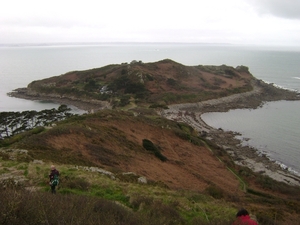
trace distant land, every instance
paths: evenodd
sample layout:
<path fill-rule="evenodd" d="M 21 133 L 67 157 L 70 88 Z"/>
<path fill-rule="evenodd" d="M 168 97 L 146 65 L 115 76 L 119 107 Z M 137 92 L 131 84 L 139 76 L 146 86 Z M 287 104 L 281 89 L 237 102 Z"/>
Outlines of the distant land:
<path fill-rule="evenodd" d="M 145 105 L 143 106 L 158 105 L 163 106 L 182 103 L 192 103 L 229 96 L 233 94 L 251 91 L 254 87 L 259 86 L 263 88 L 263 93 L 255 97 L 256 103 L 247 101 L 243 106 L 236 107 L 257 107 L 261 102 L 285 99 L 286 100 L 294 100 L 299 98 L 296 93 L 277 88 L 272 85 L 256 79 L 249 71 L 248 67 L 244 66 L 239 66 L 235 68 L 226 65 L 216 66 L 208 65 L 186 66 L 169 59 L 165 59 L 154 63 L 145 63 L 135 60 L 130 63 L 116 64 L 109 65 L 99 68 L 82 71 L 74 71 L 58 76 L 32 82 L 25 88 L 20 88 L 8 94 L 11 96 L 35 100 L 51 100 L 60 103 L 71 103 L 80 108 L 89 110 L 91 109 L 96 110 L 100 108 L 115 107 L 130 105 Z"/>

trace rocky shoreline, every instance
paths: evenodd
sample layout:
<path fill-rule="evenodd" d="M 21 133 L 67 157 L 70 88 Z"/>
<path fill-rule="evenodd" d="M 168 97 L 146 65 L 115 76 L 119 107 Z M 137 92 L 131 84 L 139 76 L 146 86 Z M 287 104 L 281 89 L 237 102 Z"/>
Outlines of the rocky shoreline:
<path fill-rule="evenodd" d="M 35 101 L 46 101 L 53 102 L 59 104 L 71 105 L 76 107 L 82 110 L 90 112 L 99 110 L 107 108 L 111 108 L 111 107 L 108 102 L 96 100 L 88 100 L 78 99 L 66 97 L 57 97 L 42 95 L 34 95 L 28 94 L 27 89 L 28 88 L 18 88 L 9 93 L 8 92 L 8 96 L 13 97 L 30 100 Z"/>
<path fill-rule="evenodd" d="M 208 125 L 202 120 L 201 115 L 207 112 L 225 112 L 231 109 L 238 109 L 249 108 L 254 109 L 261 106 L 266 102 L 284 100 L 300 100 L 299 93 L 278 88 L 271 84 L 267 84 L 257 80 L 253 82 L 253 90 L 249 92 L 237 94 L 226 97 L 196 103 L 180 104 L 172 105 L 167 109 L 161 112 L 161 115 L 172 120 L 184 122 L 190 125 L 202 135 L 216 144 L 226 151 L 237 165 L 245 166 L 258 173 L 269 176 L 275 180 L 292 185 L 300 186 L 300 177 L 281 167 L 281 166 L 264 155 L 259 153 L 258 150 L 251 147 L 242 145 L 242 141 L 235 137 L 240 134 L 233 132 L 227 132 L 220 129 L 216 129 Z"/>
<path fill-rule="evenodd" d="M 246 166 L 254 171 L 268 176 L 278 181 L 284 182 L 291 185 L 300 185 L 300 177 L 280 167 L 280 165 L 271 160 L 264 155 L 260 155 L 257 150 L 248 146 L 242 146 L 241 140 L 236 139 L 237 133 L 231 132 L 226 132 L 220 129 L 215 129 L 206 124 L 201 117 L 202 114 L 208 112 L 225 112 L 231 109 L 238 109 L 249 108 L 254 109 L 261 106 L 266 102 L 284 100 L 300 100 L 300 94 L 295 92 L 275 87 L 273 84 L 267 84 L 260 80 L 252 80 L 253 91 L 236 94 L 221 98 L 194 103 L 168 105 L 168 109 L 159 111 L 160 115 L 168 119 L 184 122 L 190 125 L 202 135 L 215 143 L 222 148 L 226 150 L 236 164 Z M 32 95 L 28 95 L 25 88 L 21 88 L 15 90 L 8 95 L 14 97 L 32 100 L 46 101 L 50 101 L 61 104 L 72 105 L 80 109 L 91 112 L 111 107 L 108 102 L 89 100 L 73 99 L 65 97 L 61 98 L 45 96 Z"/>

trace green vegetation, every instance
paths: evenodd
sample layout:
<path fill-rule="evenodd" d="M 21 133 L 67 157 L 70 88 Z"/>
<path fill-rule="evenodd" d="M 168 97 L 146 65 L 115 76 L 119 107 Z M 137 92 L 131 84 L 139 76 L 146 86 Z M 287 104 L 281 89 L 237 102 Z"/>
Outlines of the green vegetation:
<path fill-rule="evenodd" d="M 108 89 L 115 93 L 118 93 L 119 95 L 123 93 L 126 94 L 131 94 L 135 96 L 137 98 L 143 98 L 147 97 L 148 93 L 148 91 L 145 86 L 145 85 L 136 80 L 130 78 L 130 76 L 126 75 L 122 75 L 124 76 L 121 76 L 116 79 L 108 85 Z"/>
<path fill-rule="evenodd" d="M 166 104 L 170 104 L 186 102 L 194 102 L 199 97 L 195 94 L 184 94 L 168 93 L 164 93 L 162 96 L 162 98 Z"/>
<path fill-rule="evenodd" d="M 108 175 L 90 171 L 82 167 L 61 164 L 57 165 L 61 173 L 61 177 L 58 192 L 55 196 L 51 195 L 46 182 L 50 163 L 36 165 L 32 162 L 26 163 L 1 159 L 0 164 L 6 168 L 1 170 L 0 175 L 13 171 L 22 171 L 28 182 L 34 185 L 35 191 L 28 191 L 24 189 L 26 183 L 17 183 L 12 180 L 1 181 L 1 185 L 6 187 L 0 189 L 1 207 L 0 224 L 41 224 L 45 223 L 54 224 L 93 224 L 97 223 L 106 224 L 168 224 L 193 225 L 200 224 L 215 225 L 231 224 L 237 209 L 232 204 L 241 204 L 241 199 L 228 196 L 217 186 L 211 184 L 203 193 L 184 190 L 172 190 L 152 182 L 145 184 L 136 182 L 137 175 L 125 180 L 113 179 Z M 257 218 L 260 224 L 285 224 L 285 214 L 283 208 L 287 207 L 290 213 L 300 213 L 300 208 L 297 199 L 284 200 L 280 197 L 257 190 L 248 188 L 246 196 L 247 201 L 262 205 L 272 204 L 271 210 L 251 208 L 256 212 Z M 271 180 L 273 186 L 283 184 Z M 290 221 L 288 224 L 297 224 Z M 121 177 L 117 173 L 115 177 Z M 146 141 L 152 147 L 151 143 Z"/>
<path fill-rule="evenodd" d="M 33 110 L 32 111 L 14 112 L 0 112 L 0 137 L 4 138 L 35 128 L 32 132 L 33 134 L 41 132 L 41 128 L 36 127 L 49 125 L 54 122 L 59 121 L 71 116 L 72 114 L 68 111 L 72 110 L 65 105 L 61 105 L 56 109 L 49 109 L 51 110 L 46 109 L 38 112 Z"/>
<path fill-rule="evenodd" d="M 131 103 L 125 100 L 130 99 L 141 105 L 145 104 L 172 104 L 177 103 L 202 101 L 214 98 L 233 94 L 250 90 L 252 87 L 250 83 L 253 77 L 249 72 L 248 68 L 244 66 L 240 66 L 236 68 L 224 65 L 218 66 L 185 66 L 170 60 L 164 60 L 154 63 L 134 62 L 130 64 L 110 65 L 100 68 L 82 71 L 73 71 L 60 76 L 50 78 L 39 81 L 35 81 L 28 85 L 28 89 L 34 92 L 48 95 L 50 94 L 59 97 L 87 100 L 92 99 L 111 102 L 114 107 L 123 107 Z M 123 95 L 128 96 L 124 99 Z"/>
<path fill-rule="evenodd" d="M 61 175 L 60 183 L 58 189 L 58 193 L 54 196 L 50 194 L 47 182 L 42 182 L 42 180 L 47 178 L 48 164 L 44 164 L 34 167 L 34 163 L 24 164 L 14 163 L 15 169 L 27 171 L 28 182 L 35 182 L 35 191 L 26 191 L 22 185 L 18 185 L 12 180 L 7 180 L 5 189 L 0 188 L 1 207 L 0 224 L 42 224 L 44 223 L 55 224 L 147 224 L 152 225 L 169 224 L 226 224 L 234 218 L 235 209 L 228 204 L 214 199 L 204 194 L 187 191 L 176 191 L 161 187 L 155 184 L 140 184 L 136 182 L 125 182 L 114 180 L 107 176 L 87 171 L 82 167 L 81 169 L 67 165 L 58 165 Z M 217 202 L 219 207 L 214 206 Z M 7 161 L 0 161 L 3 163 Z"/>

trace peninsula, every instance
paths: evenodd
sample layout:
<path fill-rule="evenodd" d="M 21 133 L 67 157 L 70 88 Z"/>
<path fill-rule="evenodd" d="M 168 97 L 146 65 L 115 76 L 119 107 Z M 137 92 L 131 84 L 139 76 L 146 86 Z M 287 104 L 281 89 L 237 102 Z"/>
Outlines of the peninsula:
<path fill-rule="evenodd" d="M 214 66 L 208 65 L 186 66 L 168 59 L 152 63 L 144 63 L 140 61 L 106 66 L 84 71 L 74 71 L 61 75 L 31 82 L 27 87 L 18 89 L 9 94 L 9 96 L 34 100 L 50 100 L 58 103 L 76 106 L 91 113 L 73 117 L 57 123 L 56 126 L 35 131 L 5 142 L 5 146 L 10 145 L 5 154 L 13 154 L 16 150 L 29 153 L 22 158 L 54 162 L 63 166 L 72 166 L 72 171 L 88 167 L 90 171 L 99 171 L 116 180 L 118 188 L 125 184 L 143 182 L 143 189 L 150 185 L 172 191 L 178 191 L 188 203 L 178 202 L 174 207 L 184 214 L 193 217 L 191 213 L 204 212 L 207 222 L 210 217 L 231 217 L 232 213 L 225 212 L 224 209 L 237 208 L 245 205 L 256 214 L 258 221 L 274 223 L 280 221 L 286 224 L 291 224 L 300 212 L 299 194 L 300 178 L 283 169 L 265 156 L 259 156 L 256 150 L 248 147 L 242 147 L 234 132 L 228 132 L 208 126 L 201 118 L 201 113 L 225 111 L 240 108 L 256 108 L 269 101 L 286 100 L 300 100 L 298 93 L 278 88 L 254 77 L 246 66 L 231 67 L 226 65 Z M 126 186 L 122 190 L 131 199 L 125 201 L 128 206 L 133 207 L 137 193 Z M 199 193 L 213 197 L 214 201 L 211 206 L 202 206 L 206 200 L 196 197 Z M 147 197 L 143 197 L 144 201 L 139 210 L 147 206 Z M 217 210 L 210 208 L 217 204 L 221 206 Z M 17 157 L 4 155 L 6 158 Z M 217 216 L 213 216 L 213 212 L 217 212 Z M 159 193 L 155 198 L 163 194 Z M 216 201 L 221 199 L 222 203 Z"/>
<path fill-rule="evenodd" d="M 138 108 L 153 108 L 160 116 L 176 121 L 185 122 L 194 128 L 199 134 L 211 140 L 229 153 L 237 164 L 249 167 L 254 171 L 265 174 L 276 180 L 300 186 L 300 178 L 280 168 L 281 167 L 265 157 L 258 156 L 257 150 L 246 146 L 242 147 L 239 140 L 235 139 L 236 134 L 232 132 L 225 132 L 208 126 L 201 118 L 201 114 L 207 112 L 223 112 L 233 109 L 249 108 L 253 109 L 261 106 L 264 102 L 282 100 L 300 100 L 300 95 L 295 92 L 278 88 L 254 77 L 246 66 L 239 66 L 235 68 L 226 65 L 216 66 L 208 65 L 186 66 L 169 59 L 165 59 L 154 63 L 145 63 L 135 60 L 129 63 L 111 65 L 84 71 L 73 71 L 62 75 L 31 82 L 27 88 L 20 88 L 10 93 L 9 96 L 34 100 L 45 100 L 75 106 L 86 111 L 93 112 L 104 109 L 120 108 L 133 111 Z"/>

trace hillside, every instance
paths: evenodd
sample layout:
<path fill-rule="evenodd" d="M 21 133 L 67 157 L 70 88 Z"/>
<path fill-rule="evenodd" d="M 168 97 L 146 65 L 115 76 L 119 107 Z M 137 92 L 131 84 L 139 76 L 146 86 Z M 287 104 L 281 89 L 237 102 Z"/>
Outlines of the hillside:
<path fill-rule="evenodd" d="M 192 128 L 183 124 L 179 124 L 159 118 L 149 119 L 139 116 L 134 116 L 129 113 L 121 112 L 105 111 L 95 115 L 88 115 L 54 128 L 48 131 L 16 143 L 16 148 L 27 149 L 33 149 L 29 153 L 33 158 L 42 159 L 46 157 L 52 161 L 56 161 L 60 163 L 69 163 L 83 165 L 90 165 L 97 166 L 110 171 L 133 172 L 154 181 L 159 181 L 163 183 L 168 187 L 174 189 L 186 189 L 202 191 L 210 185 L 216 185 L 222 188 L 226 193 L 231 194 L 235 193 L 239 186 L 239 182 L 233 174 L 226 170 L 226 168 L 203 144 L 197 137 Z M 150 152 L 143 148 L 142 143 L 143 139 L 147 139 L 160 149 L 161 153 L 167 158 L 167 161 L 162 161 Z M 186 140 L 190 138 L 195 141 L 196 145 Z"/>
<path fill-rule="evenodd" d="M 12 96 L 34 99 L 53 98 L 59 101 L 60 99 L 85 102 L 92 104 L 96 104 L 108 107 L 107 101 L 112 107 L 124 106 L 132 102 L 136 104 L 157 104 L 164 105 L 187 102 L 195 102 L 225 96 L 235 93 L 245 92 L 252 89 L 251 82 L 254 78 L 245 66 L 241 66 L 236 68 L 224 65 L 218 66 L 186 66 L 168 59 L 152 63 L 145 63 L 133 61 L 129 64 L 125 63 L 117 65 L 110 65 L 99 68 L 83 71 L 75 71 L 30 83 L 27 88 L 18 89 L 16 92 L 11 93 Z"/>
<path fill-rule="evenodd" d="M 63 103 L 70 103 L 85 109 L 94 109 L 95 113 L 73 116 L 50 127 L 41 127 L 1 140 L 0 181 L 4 186 L 8 180 L 19 178 L 18 183 L 27 188 L 47 190 L 45 183 L 49 166 L 53 163 L 62 169 L 62 181 L 60 193 L 92 196 L 93 201 L 99 197 L 117 202 L 129 208 L 126 212 L 136 211 L 142 214 L 147 212 L 148 224 L 227 224 L 234 219 L 234 212 L 241 207 L 245 207 L 254 214 L 261 224 L 293 224 L 299 220 L 300 210 L 299 187 L 276 181 L 262 171 L 254 172 L 242 161 L 236 162 L 242 158 L 257 157 L 253 152 L 245 156 L 245 149 L 239 148 L 232 134 L 209 128 L 200 118 L 201 113 L 213 111 L 225 111 L 232 108 L 257 107 L 264 101 L 285 99 L 296 100 L 300 97 L 295 93 L 280 89 L 256 79 L 245 66 L 234 68 L 227 66 L 185 66 L 171 60 L 164 60 L 154 63 L 133 62 L 129 64 L 111 65 L 85 71 L 76 71 L 30 83 L 27 88 L 15 90 L 11 96 L 33 99 L 48 99 Z M 157 208 L 160 199 L 159 208 L 164 213 L 156 214 L 147 207 Z M 296 178 L 285 174 L 283 179 L 299 182 Z M 91 175 L 90 170 L 103 171 L 98 175 Z M 78 183 L 73 184 L 69 177 L 74 178 Z M 110 221 L 104 224 L 122 224 Z M 274 165 L 266 164 L 272 171 Z M 139 201 L 138 207 L 135 200 L 138 195 Z M 168 222 L 164 216 L 169 213 Z M 270 163 L 265 158 L 262 163 Z M 86 168 L 84 173 L 78 168 Z M 139 183 L 139 177 L 143 182 Z"/>
<path fill-rule="evenodd" d="M 4 182 L 5 177 L 10 177 L 7 172 L 14 169 L 4 169 L 13 166 L 19 171 L 14 173 L 25 187 L 39 187 L 47 177 L 47 166 L 55 163 L 59 169 L 66 167 L 72 168 L 85 167 L 96 167 L 117 178 L 114 189 L 123 185 L 131 200 L 137 193 L 147 196 L 153 191 L 158 187 L 164 189 L 163 193 L 171 191 L 177 192 L 167 197 L 177 201 L 180 197 L 186 199 L 192 193 L 197 193 L 204 196 L 211 196 L 220 202 L 210 199 L 205 207 L 215 203 L 216 208 L 206 213 L 210 216 L 216 215 L 225 200 L 229 211 L 234 214 L 233 208 L 246 207 L 251 211 L 262 221 L 266 218 L 272 222 L 275 215 L 279 221 L 289 221 L 299 215 L 300 206 L 298 197 L 299 188 L 277 182 L 258 173 L 253 173 L 248 168 L 235 165 L 229 156 L 220 148 L 208 140 L 199 137 L 198 133 L 187 124 L 172 121 L 159 117 L 152 110 L 136 109 L 134 113 L 115 110 L 104 110 L 94 114 L 75 116 L 60 122 L 51 129 L 40 129 L 35 132 L 26 132 L 1 141 L 1 145 L 6 147 L 1 150 L 1 161 L 2 169 L 1 182 Z M 78 193 L 77 189 L 84 190 L 83 193 L 92 193 L 94 189 L 92 185 L 83 182 L 97 183 L 98 176 L 78 175 L 86 181 L 78 181 L 80 185 L 92 186 L 87 190 L 82 186 L 71 185 L 68 174 L 75 169 L 69 169 L 62 172 L 62 193 Z M 137 183 L 140 176 L 147 184 L 135 184 L 142 188 L 146 185 L 148 190 L 145 194 L 140 191 L 131 193 L 132 184 Z M 143 143 L 146 138 L 166 158 L 162 158 L 153 151 L 145 148 Z M 12 158 L 11 154 L 18 149 L 28 152 Z M 177 210 L 191 213 L 179 205 Z M 195 214 L 193 218 L 205 216 L 201 213 Z M 193 200 L 200 204 L 204 204 L 201 199 Z M 156 198 L 161 199 L 165 194 L 160 194 Z M 33 161 L 39 164 L 34 165 Z M 43 172 L 39 171 L 44 167 Z M 25 172 L 21 172 L 25 167 Z M 129 204 L 126 199 L 125 203 Z M 39 165 L 41 163 L 46 166 Z"/>

